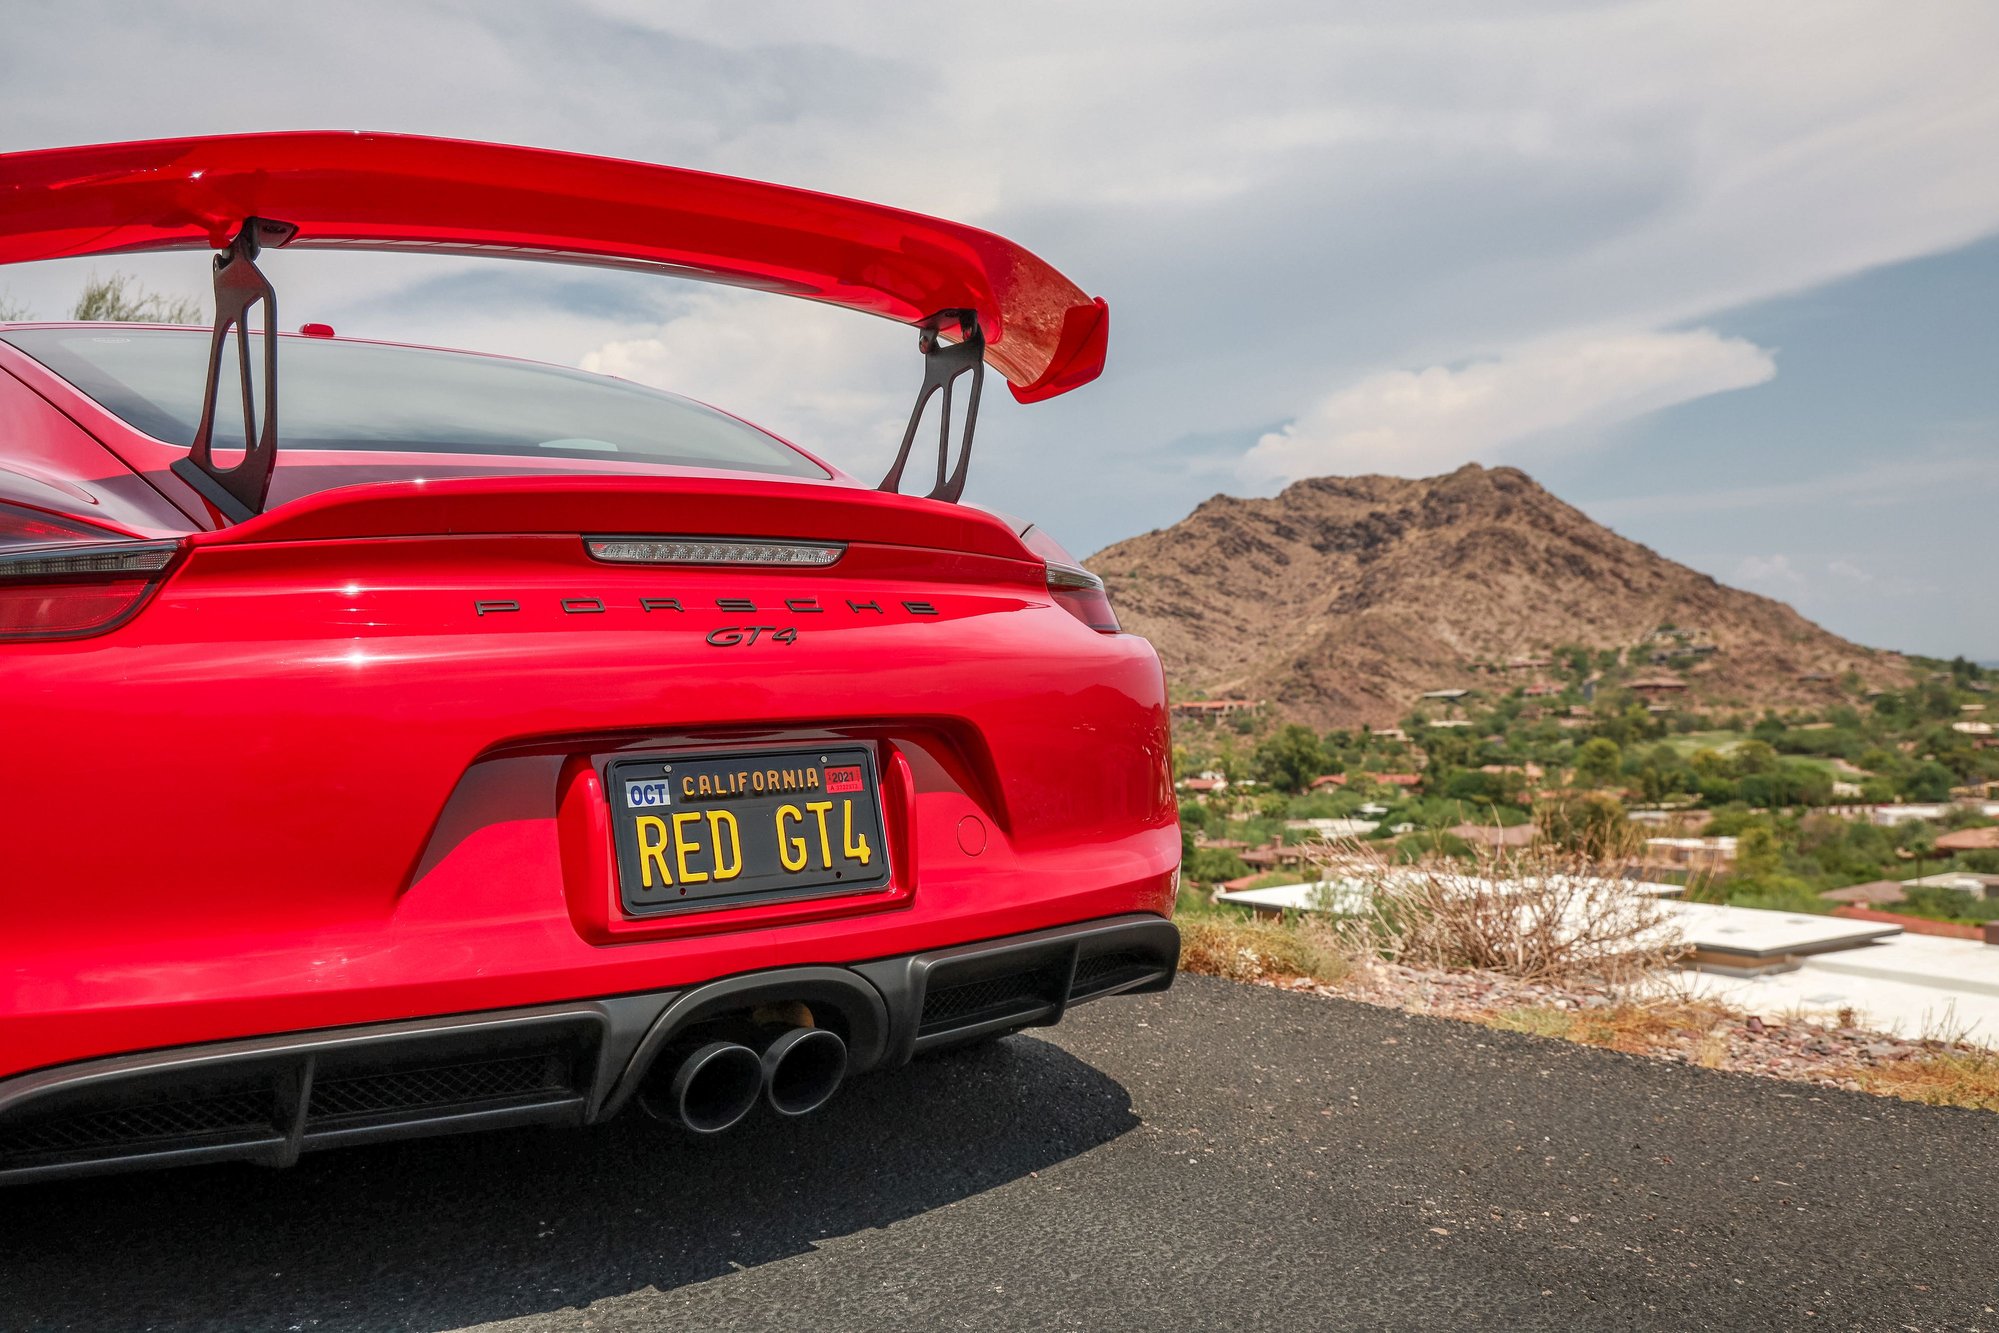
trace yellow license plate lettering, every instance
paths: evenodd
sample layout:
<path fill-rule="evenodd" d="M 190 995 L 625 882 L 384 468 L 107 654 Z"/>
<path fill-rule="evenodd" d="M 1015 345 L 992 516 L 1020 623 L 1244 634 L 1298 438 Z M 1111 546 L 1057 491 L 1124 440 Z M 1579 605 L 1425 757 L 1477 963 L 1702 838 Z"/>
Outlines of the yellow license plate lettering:
<path fill-rule="evenodd" d="M 853 800 L 843 800 L 843 852 L 846 857 L 865 866 L 871 863 L 871 849 L 865 834 L 856 835 L 854 828 L 854 815 Z"/>
<path fill-rule="evenodd" d="M 713 878 L 718 881 L 734 879 L 742 872 L 742 856 L 738 822 L 733 812 L 721 808 L 707 812 L 715 858 Z"/>
<path fill-rule="evenodd" d="M 826 816 L 832 807 L 832 801 L 815 801 L 806 803 L 806 810 L 815 814 L 823 869 L 832 869 L 833 860 Z"/>
<path fill-rule="evenodd" d="M 667 827 L 664 821 L 655 816 L 645 815 L 636 820 L 643 888 L 654 888 L 654 868 L 657 867 L 661 886 L 672 887 L 674 883 L 664 856 Z"/>
<path fill-rule="evenodd" d="M 686 825 L 699 823 L 703 817 L 701 811 L 681 811 L 672 815 L 672 830 L 675 849 L 675 859 L 682 885 L 708 881 L 709 876 L 705 871 L 690 871 L 688 864 L 689 854 L 697 854 L 704 850 L 702 844 L 686 832 Z"/>
<path fill-rule="evenodd" d="M 805 813 L 794 805 L 786 804 L 778 807 L 775 816 L 779 858 L 784 868 L 790 872 L 798 872 L 806 869 L 809 859 L 807 846 L 803 838 L 788 832 L 787 822 L 803 825 Z"/>

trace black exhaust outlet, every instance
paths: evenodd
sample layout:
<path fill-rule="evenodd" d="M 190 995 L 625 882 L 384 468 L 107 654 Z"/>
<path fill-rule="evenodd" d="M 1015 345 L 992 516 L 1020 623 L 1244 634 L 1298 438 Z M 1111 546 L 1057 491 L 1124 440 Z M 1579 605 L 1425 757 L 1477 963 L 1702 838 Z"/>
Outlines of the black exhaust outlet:
<path fill-rule="evenodd" d="M 833 1095 L 843 1080 L 849 1064 L 846 1043 L 836 1034 L 821 1028 L 793 1027 L 782 1031 L 765 1047 L 761 1062 L 765 1096 L 773 1110 L 784 1116 L 801 1116 L 821 1108 Z"/>
<path fill-rule="evenodd" d="M 663 1052 L 638 1090 L 638 1101 L 649 1114 L 697 1134 L 714 1134 L 729 1129 L 743 1119 L 755 1105 L 765 1081 L 764 1065 L 754 1050 L 739 1043 L 719 1040 Z"/>

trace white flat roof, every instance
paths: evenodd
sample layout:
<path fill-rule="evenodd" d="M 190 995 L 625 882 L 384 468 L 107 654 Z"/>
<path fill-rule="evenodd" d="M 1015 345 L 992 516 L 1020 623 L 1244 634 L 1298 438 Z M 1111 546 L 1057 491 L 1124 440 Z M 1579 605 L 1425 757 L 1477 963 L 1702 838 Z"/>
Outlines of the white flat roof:
<path fill-rule="evenodd" d="M 1349 915 L 1365 912 L 1370 905 L 1371 895 L 1364 878 L 1344 878 L 1328 882 L 1304 882 L 1253 889 L 1220 892 L 1216 896 L 1219 901 L 1271 911 L 1326 911 Z M 1637 893 L 1660 897 L 1674 897 L 1684 892 L 1684 885 L 1630 881 L 1625 886 Z"/>
<path fill-rule="evenodd" d="M 1762 958 L 1852 948 L 1903 933 L 1899 926 L 1818 915 L 1724 906 L 1682 901 L 1673 905 L 1677 923 L 1688 944 L 1696 949 Z"/>
<path fill-rule="evenodd" d="M 1854 1011 L 1860 1025 L 1912 1037 L 1962 1034 L 1984 1044 L 1999 1045 L 1999 947 L 1972 941 L 1903 934 L 1863 948 L 1803 958 L 1799 969 L 1752 979 L 1702 973 L 1680 973 L 1670 983 L 1763 1016 L 1797 1013 L 1816 1018 L 1835 1016 L 1842 1008 Z"/>
<path fill-rule="evenodd" d="M 1365 887 L 1350 881 L 1338 881 L 1326 884 L 1298 883 L 1254 889 L 1221 892 L 1217 896 L 1220 901 L 1271 911 L 1330 911 L 1340 914 L 1356 914 L 1366 911 L 1371 898 Z"/>

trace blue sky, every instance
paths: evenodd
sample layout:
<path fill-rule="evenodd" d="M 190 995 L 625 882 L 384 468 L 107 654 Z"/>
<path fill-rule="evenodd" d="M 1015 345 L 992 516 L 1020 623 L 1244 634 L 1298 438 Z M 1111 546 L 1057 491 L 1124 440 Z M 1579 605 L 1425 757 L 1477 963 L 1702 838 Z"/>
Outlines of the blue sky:
<path fill-rule="evenodd" d="M 639 0 L 327 3 L 245 17 L 239 4 L 15 3 L 0 54 L 0 149 L 276 127 L 378 128 L 532 143 L 774 179 L 969 220 L 1023 240 L 1113 305 L 1111 365 L 1103 381 L 1046 405 L 988 407 L 969 498 L 1043 521 L 1079 552 L 1176 520 L 1212 493 L 1269 494 L 1296 477 L 1348 471 L 1427 476 L 1470 460 L 1517 465 L 1618 530 L 1732 583 L 1781 596 L 1835 630 L 1880 646 L 1999 659 L 1991 514 L 1999 511 L 1999 410 L 1992 337 L 1999 301 L 1998 8 L 1982 3 L 1567 3 L 1562 0 L 1385 0 L 913 9 L 838 0 L 660 6 Z M 269 262 L 290 319 L 324 319 L 351 333 L 487 348 L 626 374 L 730 406 L 868 475 L 890 455 L 918 370 L 906 329 L 770 297 L 634 276 L 460 260 L 278 254 Z M 0 296 L 59 314 L 90 267 L 55 263 L 0 273 Z M 191 255 L 122 264 L 154 286 L 199 294 L 203 269 Z"/>
<path fill-rule="evenodd" d="M 1772 349 L 1778 374 L 1755 388 L 1699 399 L 1635 421 L 1601 452 L 1543 470 L 1546 484 L 1629 536 L 1730 582 L 1781 597 L 1810 616 L 1865 642 L 1999 661 L 1999 301 L 1999 239 L 1954 251 L 1873 271 L 1796 296 L 1723 313 L 1710 321 L 1716 329 Z"/>

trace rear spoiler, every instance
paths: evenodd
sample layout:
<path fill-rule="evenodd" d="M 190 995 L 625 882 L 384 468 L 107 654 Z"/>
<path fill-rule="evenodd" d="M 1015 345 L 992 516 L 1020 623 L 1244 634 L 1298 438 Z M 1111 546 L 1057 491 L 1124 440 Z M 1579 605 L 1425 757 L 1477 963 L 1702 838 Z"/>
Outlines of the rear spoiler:
<path fill-rule="evenodd" d="M 260 248 L 329 248 L 508 257 L 646 270 L 777 292 L 898 320 L 919 329 L 927 370 L 900 456 L 883 488 L 898 485 L 926 401 L 941 388 L 945 406 L 935 498 L 958 499 L 979 392 L 975 372 L 958 466 L 946 473 L 951 380 L 989 364 L 1006 378 L 1017 401 L 1034 402 L 1068 392 L 1102 373 L 1108 332 L 1108 309 L 1030 251 L 983 230 L 875 204 L 699 171 L 546 150 L 396 134 L 313 131 L 160 140 L 0 154 L 0 264 L 178 249 L 218 250 L 216 356 L 226 334 L 257 301 L 265 300 L 266 365 L 275 355 L 275 297 L 254 262 Z M 268 479 L 274 380 L 266 380 L 264 432 L 251 430 L 244 461 L 232 470 L 213 467 L 202 431 L 188 461 L 247 512 L 260 510 Z"/>

